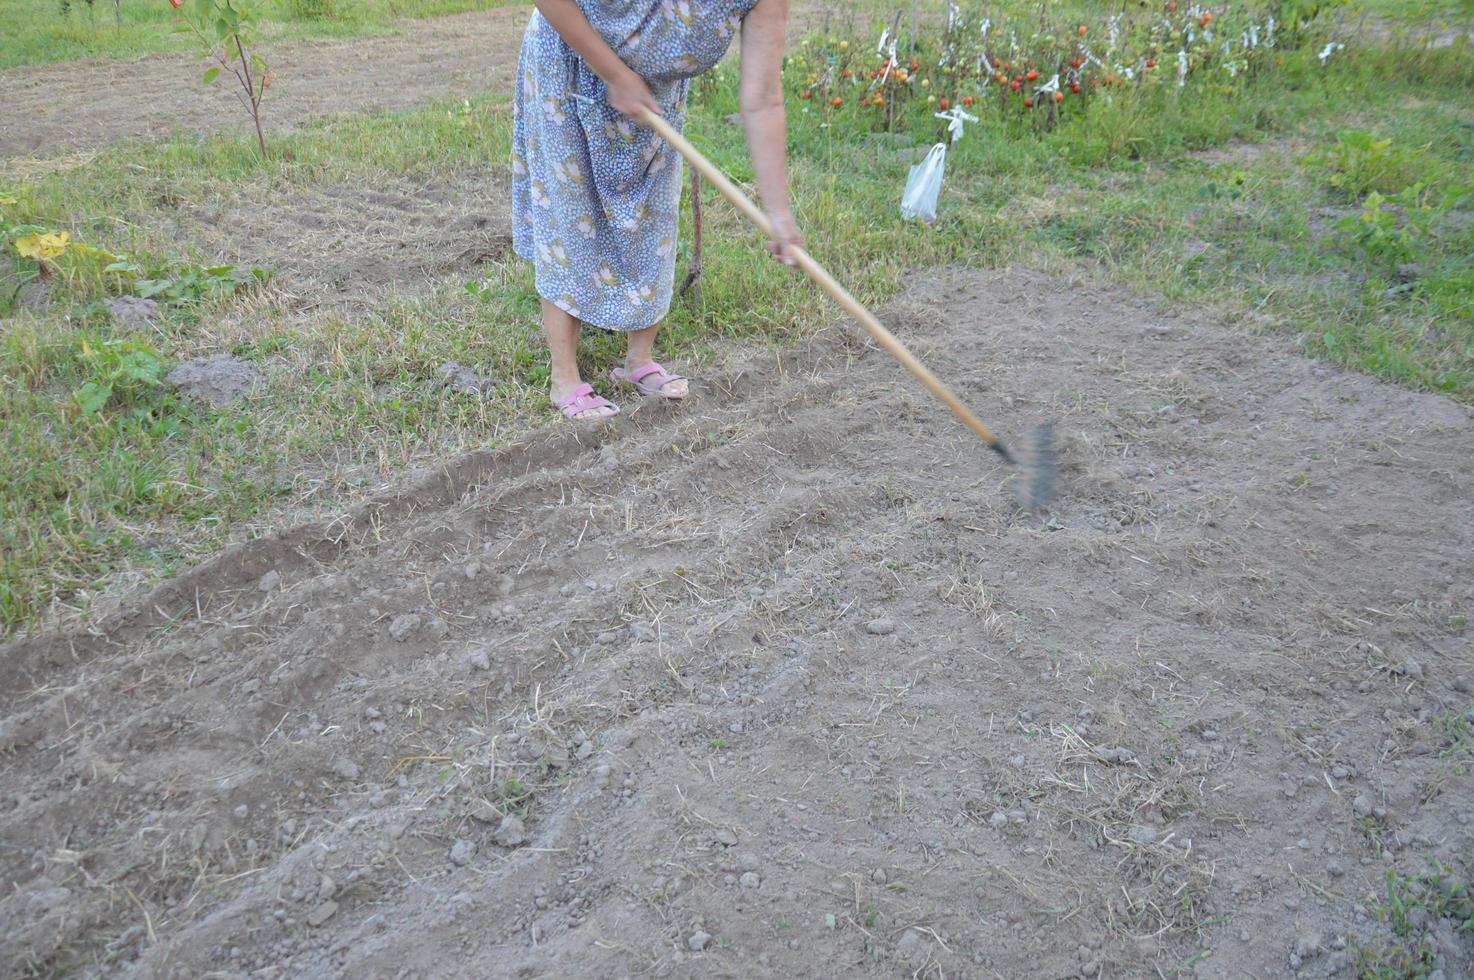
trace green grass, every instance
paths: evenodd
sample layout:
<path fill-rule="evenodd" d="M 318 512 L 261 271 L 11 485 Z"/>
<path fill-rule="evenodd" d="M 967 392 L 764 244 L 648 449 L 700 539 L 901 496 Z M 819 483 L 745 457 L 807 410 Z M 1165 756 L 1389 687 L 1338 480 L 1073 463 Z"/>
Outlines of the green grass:
<path fill-rule="evenodd" d="M 932 228 L 902 222 L 897 207 L 909 164 L 873 129 L 878 114 L 850 104 L 834 115 L 794 98 L 790 112 L 793 185 L 800 221 L 818 258 L 866 302 L 884 303 L 916 266 L 1024 264 L 1044 274 L 1077 274 L 1161 294 L 1171 303 L 1299 337 L 1310 352 L 1397 382 L 1474 402 L 1474 256 L 1468 200 L 1436 213 L 1416 239 L 1418 272 L 1407 290 L 1381 244 L 1371 251 L 1336 220 L 1359 214 L 1369 189 L 1420 181 L 1449 192 L 1474 185 L 1474 69 L 1466 45 L 1436 50 L 1389 44 L 1319 65 L 1314 50 L 1284 53 L 1284 64 L 1231 92 L 1202 86 L 1181 97 L 1168 85 L 1121 98 L 1049 131 L 989 112 L 949 154 L 940 221 Z M 547 419 L 546 370 L 529 270 L 512 257 L 490 263 L 475 296 L 455 285 L 418 298 L 388 298 L 365 311 L 300 320 L 269 287 L 247 284 L 231 298 L 188 297 L 141 340 L 161 363 L 223 350 L 256 361 L 271 379 L 263 395 L 222 412 L 188 406 L 145 379 L 88 416 L 73 394 L 107 368 L 98 351 L 126 336 L 94 303 L 129 286 L 93 259 L 66 258 L 50 307 L 11 318 L 0 346 L 0 622 L 30 623 L 57 603 L 79 605 L 110 583 L 163 576 L 197 560 L 231 536 L 250 535 L 304 508 L 330 508 L 413 462 L 497 443 Z M 491 98 L 337 121 L 275 137 L 273 159 L 259 164 L 249 141 L 225 136 L 110 149 L 85 166 L 0 190 L 18 197 L 10 218 L 53 227 L 179 278 L 218 259 L 168 230 L 181 210 L 223 213 L 244 195 L 481 174 L 507 158 L 511 128 L 507 103 Z M 707 272 L 700 308 L 677 304 L 666 325 L 663 355 L 698 364 L 727 340 L 780 344 L 823 325 L 833 315 L 801 280 L 776 268 L 738 217 L 713 195 L 707 203 Z M 689 132 L 731 174 L 751 177 L 741 130 L 724 119 L 736 109 L 735 70 L 728 64 L 694 86 Z M 446 393 L 433 372 L 453 358 L 500 381 L 486 401 Z M 1346 130 L 1390 140 L 1391 164 L 1332 154 Z M 618 338 L 592 335 L 581 354 L 594 375 L 618 354 Z M 941 137 L 941 125 L 920 105 L 905 120 L 922 144 Z M 0 297 L 20 282 L 0 261 Z"/>
<path fill-rule="evenodd" d="M 62 62 L 82 58 L 110 58 L 129 57 L 160 51 L 193 49 L 189 37 L 174 34 L 175 13 L 166 0 L 121 0 L 116 7 L 112 0 L 68 0 L 64 7 L 61 0 L 0 0 L 0 70 L 23 65 Z M 398 18 L 436 16 L 503 5 L 499 0 L 281 0 L 262 26 L 261 40 L 267 42 L 315 37 L 350 36 L 390 31 Z"/>
<path fill-rule="evenodd" d="M 1431 975 L 1437 966 L 1436 947 L 1424 933 L 1424 927 L 1445 919 L 1462 937 L 1474 937 L 1474 903 L 1469 884 L 1446 867 L 1433 863 L 1428 871 L 1417 875 L 1405 875 L 1389 868 L 1386 873 L 1384 898 L 1372 898 L 1369 903 L 1379 918 L 1388 925 L 1395 941 L 1379 948 L 1365 947 L 1357 951 L 1357 976 L 1366 980 L 1420 980 Z"/>

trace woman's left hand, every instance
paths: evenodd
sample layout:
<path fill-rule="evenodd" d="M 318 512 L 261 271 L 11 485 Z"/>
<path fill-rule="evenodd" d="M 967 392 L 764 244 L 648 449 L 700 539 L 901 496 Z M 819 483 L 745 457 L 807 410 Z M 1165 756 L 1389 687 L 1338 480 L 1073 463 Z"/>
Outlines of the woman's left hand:
<path fill-rule="evenodd" d="M 785 211 L 778 213 L 769 212 L 768 217 L 773 229 L 773 235 L 768 247 L 771 254 L 776 258 L 791 267 L 796 265 L 795 249 L 804 246 L 804 239 L 794 223 L 791 213 Z"/>

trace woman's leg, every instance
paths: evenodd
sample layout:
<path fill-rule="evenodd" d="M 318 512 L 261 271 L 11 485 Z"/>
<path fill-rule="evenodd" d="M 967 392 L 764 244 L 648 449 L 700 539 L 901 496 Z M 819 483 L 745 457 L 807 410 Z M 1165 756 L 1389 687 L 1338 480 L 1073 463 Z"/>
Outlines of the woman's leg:
<path fill-rule="evenodd" d="M 627 332 L 627 352 L 625 366 L 625 371 L 632 371 L 653 362 L 654 345 L 660 327 L 658 323 L 647 328 Z M 684 379 L 673 379 L 661 387 L 662 394 L 667 397 L 674 398 L 684 397 L 688 392 L 688 382 Z"/>
<path fill-rule="evenodd" d="M 583 383 L 577 366 L 576 355 L 580 326 L 577 319 L 543 298 L 541 302 L 544 331 L 550 353 L 551 399 L 555 405 Z M 615 414 L 615 409 L 608 407 L 598 407 L 575 414 L 574 418 L 587 419 L 607 417 Z"/>

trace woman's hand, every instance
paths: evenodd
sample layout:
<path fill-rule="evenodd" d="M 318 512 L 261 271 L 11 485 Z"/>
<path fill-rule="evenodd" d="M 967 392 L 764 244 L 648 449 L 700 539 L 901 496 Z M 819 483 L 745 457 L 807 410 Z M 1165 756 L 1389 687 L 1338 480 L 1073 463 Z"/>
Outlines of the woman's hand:
<path fill-rule="evenodd" d="M 804 246 L 804 238 L 797 228 L 789 211 L 775 213 L 770 212 L 768 216 L 773 228 L 773 235 L 768 247 L 771 254 L 780 261 L 791 267 L 796 265 L 795 249 Z"/>
<path fill-rule="evenodd" d="M 648 85 L 642 77 L 632 70 L 627 69 L 618 74 L 613 81 L 606 84 L 607 101 L 615 110 L 639 122 L 644 110 L 648 109 L 659 117 L 664 115 L 661 105 L 654 97 Z"/>

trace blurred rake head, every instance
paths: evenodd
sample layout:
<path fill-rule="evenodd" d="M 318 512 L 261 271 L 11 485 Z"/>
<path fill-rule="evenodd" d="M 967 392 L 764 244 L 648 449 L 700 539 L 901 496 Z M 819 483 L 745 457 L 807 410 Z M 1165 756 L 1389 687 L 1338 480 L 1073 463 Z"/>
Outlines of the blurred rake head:
<path fill-rule="evenodd" d="M 1046 423 L 1031 428 L 1014 450 L 1006 454 L 1017 468 L 1017 478 L 1014 483 L 1014 495 L 1017 508 L 1026 511 L 1036 511 L 1045 507 L 1054 499 L 1057 455 L 1054 443 L 1052 426 Z"/>

